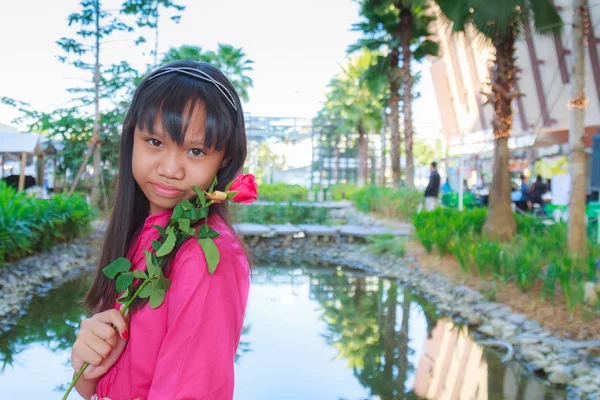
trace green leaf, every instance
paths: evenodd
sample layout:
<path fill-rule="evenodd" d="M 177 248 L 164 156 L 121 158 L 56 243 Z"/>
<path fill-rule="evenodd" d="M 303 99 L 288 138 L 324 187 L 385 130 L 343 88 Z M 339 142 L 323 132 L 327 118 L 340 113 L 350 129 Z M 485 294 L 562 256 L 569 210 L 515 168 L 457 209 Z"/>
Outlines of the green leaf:
<path fill-rule="evenodd" d="M 175 222 L 177 221 L 183 216 L 184 212 L 183 208 L 181 204 L 178 204 L 174 209 L 172 214 L 171 221 L 171 222 Z"/>
<path fill-rule="evenodd" d="M 231 199 L 236 196 L 239 192 L 233 191 L 229 192 L 227 192 L 227 195 L 228 199 Z"/>
<path fill-rule="evenodd" d="M 202 238 L 197 240 L 199 244 L 203 250 L 207 263 L 209 273 L 212 274 L 214 273 L 216 269 L 220 259 L 220 255 L 217 247 L 214 242 L 211 238 Z"/>
<path fill-rule="evenodd" d="M 193 186 L 193 189 L 196 193 L 198 197 L 198 199 L 202 207 L 206 207 L 206 196 L 204 192 L 199 188 L 195 186 Z"/>
<path fill-rule="evenodd" d="M 157 287 L 152 292 L 150 298 L 150 307 L 153 309 L 158 308 L 163 302 L 166 294 L 165 290 Z"/>
<path fill-rule="evenodd" d="M 165 241 L 161 247 L 156 253 L 157 258 L 158 257 L 163 257 L 170 253 L 173 249 L 175 245 L 176 239 L 176 235 L 173 233 L 169 233 L 166 240 Z"/>
<path fill-rule="evenodd" d="M 182 231 L 187 233 L 189 231 L 190 227 L 190 219 L 186 218 L 182 218 L 180 219 L 179 220 L 179 229 Z"/>
<path fill-rule="evenodd" d="M 184 200 L 179 204 L 184 211 L 189 210 L 195 207 L 194 206 L 189 200 Z"/>
<path fill-rule="evenodd" d="M 103 269 L 103 272 L 108 278 L 113 279 L 120 273 L 129 271 L 130 267 L 131 267 L 131 263 L 128 259 L 124 257 L 120 257 Z"/>
<path fill-rule="evenodd" d="M 149 276 L 151 277 L 155 276 L 160 272 L 160 268 L 159 267 L 154 261 L 152 253 L 146 250 L 144 250 L 147 271 Z"/>
<path fill-rule="evenodd" d="M 148 276 L 144 271 L 140 270 L 135 270 L 131 273 L 133 273 L 133 277 L 139 279 L 147 279 L 148 277 Z"/>
<path fill-rule="evenodd" d="M 171 282 L 172 281 L 161 275 L 157 283 L 156 287 L 159 288 L 160 288 L 166 291 L 170 286 Z"/>
<path fill-rule="evenodd" d="M 158 230 L 161 235 L 161 237 L 165 237 L 166 236 L 165 229 L 166 228 L 162 228 L 164 227 L 157 225 L 152 226 L 157 230 Z"/>
<path fill-rule="evenodd" d="M 219 236 L 219 233 L 212 228 L 206 224 L 204 224 L 199 227 L 198 232 L 198 238 L 215 238 Z"/>
<path fill-rule="evenodd" d="M 153 289 L 151 284 L 149 283 L 147 283 L 138 295 L 138 297 L 144 299 L 150 297 L 150 296 L 152 293 Z"/>
<path fill-rule="evenodd" d="M 191 223 L 194 223 L 201 219 L 206 217 L 208 214 L 209 209 L 207 208 L 194 208 L 196 209 L 189 210 L 184 213 L 185 217 L 189 218 L 191 221 Z"/>
<path fill-rule="evenodd" d="M 123 273 L 119 274 L 116 280 L 116 286 L 117 292 L 121 292 L 128 288 L 133 281 L 133 274 L 130 272 L 125 272 L 127 273 Z"/>
<path fill-rule="evenodd" d="M 116 300 L 118 303 L 123 304 L 130 300 L 130 293 L 129 288 L 126 288 L 122 295 L 118 298 Z"/>
<path fill-rule="evenodd" d="M 153 240 L 152 243 L 152 247 L 156 252 L 162 245 L 159 241 L 155 240 Z"/>

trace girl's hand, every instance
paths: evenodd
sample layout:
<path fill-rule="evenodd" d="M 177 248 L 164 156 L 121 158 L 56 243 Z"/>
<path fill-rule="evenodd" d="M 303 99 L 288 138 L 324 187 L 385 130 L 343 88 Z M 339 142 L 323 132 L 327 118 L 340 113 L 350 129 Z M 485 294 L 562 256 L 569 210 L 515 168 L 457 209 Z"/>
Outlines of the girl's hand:
<path fill-rule="evenodd" d="M 124 317 L 118 310 L 114 309 L 98 313 L 89 319 L 83 320 L 80 326 L 80 330 L 72 349 L 71 364 L 77 373 L 86 361 L 89 365 L 83 373 L 82 377 L 89 380 L 97 379 L 103 375 L 116 363 L 124 349 L 128 338 L 129 312 L 126 312 Z"/>

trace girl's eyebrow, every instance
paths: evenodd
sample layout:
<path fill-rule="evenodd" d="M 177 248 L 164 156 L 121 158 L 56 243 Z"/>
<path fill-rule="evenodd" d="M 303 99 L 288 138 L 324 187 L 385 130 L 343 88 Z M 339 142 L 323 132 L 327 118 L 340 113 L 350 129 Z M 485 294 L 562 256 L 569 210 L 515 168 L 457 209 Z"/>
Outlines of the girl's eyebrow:
<path fill-rule="evenodd" d="M 204 141 L 201 139 L 193 139 L 189 141 L 188 144 L 193 145 L 202 146 L 204 145 Z"/>

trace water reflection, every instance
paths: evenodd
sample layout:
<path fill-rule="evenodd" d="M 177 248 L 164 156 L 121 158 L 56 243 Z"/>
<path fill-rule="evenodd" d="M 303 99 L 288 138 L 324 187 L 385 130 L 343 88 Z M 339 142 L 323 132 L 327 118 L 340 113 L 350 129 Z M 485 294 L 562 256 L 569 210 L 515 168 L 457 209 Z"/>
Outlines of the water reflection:
<path fill-rule="evenodd" d="M 370 276 L 363 272 L 332 267 L 301 265 L 283 267 L 281 263 L 274 267 L 255 267 L 244 330 L 236 359 L 236 400 L 273 399 L 382 399 L 565 399 L 564 392 L 550 390 L 539 381 L 520 370 L 516 364 L 507 366 L 499 362 L 498 357 L 480 348 L 465 330 L 438 316 L 435 306 L 394 281 Z M 71 379 L 68 357 L 80 320 L 85 316 L 78 304 L 89 284 L 89 279 L 80 279 L 66 284 L 32 300 L 27 312 L 10 331 L 0 334 L 0 386 L 10 394 L 7 398 L 55 398 L 51 390 Z"/>

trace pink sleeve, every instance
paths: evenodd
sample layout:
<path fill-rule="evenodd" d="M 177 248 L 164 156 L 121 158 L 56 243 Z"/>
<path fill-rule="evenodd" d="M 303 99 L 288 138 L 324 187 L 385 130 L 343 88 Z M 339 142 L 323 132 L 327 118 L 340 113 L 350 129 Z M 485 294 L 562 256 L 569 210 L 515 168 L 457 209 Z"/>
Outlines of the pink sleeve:
<path fill-rule="evenodd" d="M 234 363 L 236 351 L 242 327 L 246 299 L 242 299 L 244 292 L 239 290 L 245 283 L 240 272 L 241 266 L 234 262 L 224 264 L 223 253 L 221 262 L 214 275 L 208 274 L 204 255 L 199 245 L 195 242 L 190 245 L 186 243 L 180 250 L 174 261 L 171 286 L 168 290 L 163 306 L 168 307 L 168 319 L 167 332 L 159 352 L 148 400 L 190 400 L 195 399 L 229 400 L 233 398 L 234 382 Z"/>

